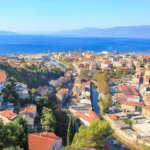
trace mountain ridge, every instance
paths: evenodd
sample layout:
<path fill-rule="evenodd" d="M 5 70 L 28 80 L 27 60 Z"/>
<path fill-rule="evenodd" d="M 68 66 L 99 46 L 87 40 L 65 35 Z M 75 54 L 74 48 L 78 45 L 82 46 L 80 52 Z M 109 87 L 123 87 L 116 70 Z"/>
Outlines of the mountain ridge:
<path fill-rule="evenodd" d="M 127 38 L 150 38 L 150 25 L 144 25 L 140 26 L 118 26 L 109 28 L 105 28 L 89 27 L 79 29 L 71 30 L 62 31 L 54 32 L 45 32 L 27 33 L 19 33 L 8 31 L 0 31 L 0 35 L 44 35 L 57 36 L 74 37 L 104 37 Z"/>

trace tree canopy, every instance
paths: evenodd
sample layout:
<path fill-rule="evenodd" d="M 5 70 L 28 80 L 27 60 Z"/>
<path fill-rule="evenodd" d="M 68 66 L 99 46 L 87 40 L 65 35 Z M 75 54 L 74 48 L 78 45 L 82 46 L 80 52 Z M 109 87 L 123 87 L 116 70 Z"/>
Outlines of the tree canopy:
<path fill-rule="evenodd" d="M 79 132 L 76 133 L 74 138 L 73 141 L 73 146 L 84 147 L 91 147 L 100 149 L 103 148 L 106 143 L 106 142 L 111 135 L 112 131 L 109 125 L 106 121 L 102 120 L 103 121 L 97 121 L 93 123 L 89 126 L 83 126 L 83 125 L 79 128 Z"/>
<path fill-rule="evenodd" d="M 56 119 L 54 115 L 53 114 L 52 110 L 46 107 L 43 107 L 42 113 L 41 124 L 42 125 L 42 129 L 46 131 L 51 131 L 51 132 L 55 131 L 55 127 Z"/>

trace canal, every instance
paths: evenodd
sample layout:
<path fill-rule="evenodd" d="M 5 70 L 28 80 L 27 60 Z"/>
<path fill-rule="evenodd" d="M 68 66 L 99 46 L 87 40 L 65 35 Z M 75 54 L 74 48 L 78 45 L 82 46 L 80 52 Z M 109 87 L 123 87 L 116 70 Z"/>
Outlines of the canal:
<path fill-rule="evenodd" d="M 99 94 L 98 94 L 96 86 L 92 83 L 91 84 L 91 99 L 93 111 L 97 114 L 100 115 L 100 109 L 98 103 L 98 98 Z M 116 140 L 118 139 L 112 138 L 108 140 L 108 144 L 110 148 L 110 149 L 115 150 L 130 150 L 128 148 L 123 145 L 125 144 L 123 144 L 118 141 Z"/>
<path fill-rule="evenodd" d="M 98 103 L 98 94 L 96 86 L 92 83 L 91 84 L 91 97 L 92 107 L 95 113 L 99 115 L 100 111 L 100 109 Z"/>

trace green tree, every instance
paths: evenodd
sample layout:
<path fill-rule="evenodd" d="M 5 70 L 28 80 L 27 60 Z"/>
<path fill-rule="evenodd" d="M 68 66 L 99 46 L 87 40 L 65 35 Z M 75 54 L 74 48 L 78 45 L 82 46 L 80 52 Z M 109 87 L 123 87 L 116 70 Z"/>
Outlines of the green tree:
<path fill-rule="evenodd" d="M 117 68 L 116 71 L 116 75 L 117 77 L 121 77 L 123 73 L 123 69 L 121 68 Z"/>
<path fill-rule="evenodd" d="M 142 112 L 142 107 L 140 106 L 136 106 L 136 111 L 141 112 Z"/>
<path fill-rule="evenodd" d="M 76 146 L 86 148 L 91 147 L 99 149 L 103 149 L 103 148 L 107 141 L 110 137 L 112 133 L 112 131 L 109 125 L 106 121 L 102 120 L 104 121 L 97 121 L 93 123 L 89 126 L 83 126 L 83 125 L 79 128 L 79 132 L 76 133 L 74 138 L 73 141 L 73 145 Z"/>
<path fill-rule="evenodd" d="M 104 114 L 105 113 L 109 107 L 112 99 L 110 94 L 106 94 L 104 100 L 102 101 L 103 109 Z"/>
<path fill-rule="evenodd" d="M 27 126 L 26 122 L 21 118 L 17 118 L 17 120 L 13 122 L 8 123 L 4 128 L 3 135 L 2 146 L 5 147 L 11 147 L 11 146 L 15 147 L 19 146 L 25 149 L 27 149 L 27 134 L 28 136 Z"/>
<path fill-rule="evenodd" d="M 55 116 L 53 114 L 52 110 L 46 107 L 44 107 L 42 111 L 42 116 L 41 121 L 42 129 L 46 131 L 53 131 L 51 132 L 55 131 L 55 127 L 56 121 Z"/>
<path fill-rule="evenodd" d="M 4 136 L 4 125 L 2 121 L 0 119 L 0 149 L 2 149 Z"/>
<path fill-rule="evenodd" d="M 70 117 L 67 131 L 67 145 L 70 145 L 71 144 L 76 130 L 75 129 L 75 120 L 73 116 L 71 114 L 71 117 Z"/>
<path fill-rule="evenodd" d="M 63 139 L 64 142 L 64 145 L 66 145 L 67 131 L 69 120 L 69 118 L 66 111 L 55 111 L 56 123 L 56 127 L 55 131 L 56 135 L 61 136 L 59 137 L 63 137 L 64 141 Z"/>

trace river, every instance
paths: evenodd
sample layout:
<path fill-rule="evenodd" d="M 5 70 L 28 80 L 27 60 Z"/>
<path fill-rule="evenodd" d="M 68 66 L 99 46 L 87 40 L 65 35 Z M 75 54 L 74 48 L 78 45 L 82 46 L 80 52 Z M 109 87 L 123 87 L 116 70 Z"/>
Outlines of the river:
<path fill-rule="evenodd" d="M 98 94 L 97 89 L 93 83 L 91 83 L 91 100 L 93 109 L 97 115 L 98 114 L 100 113 L 100 109 L 98 103 Z"/>

